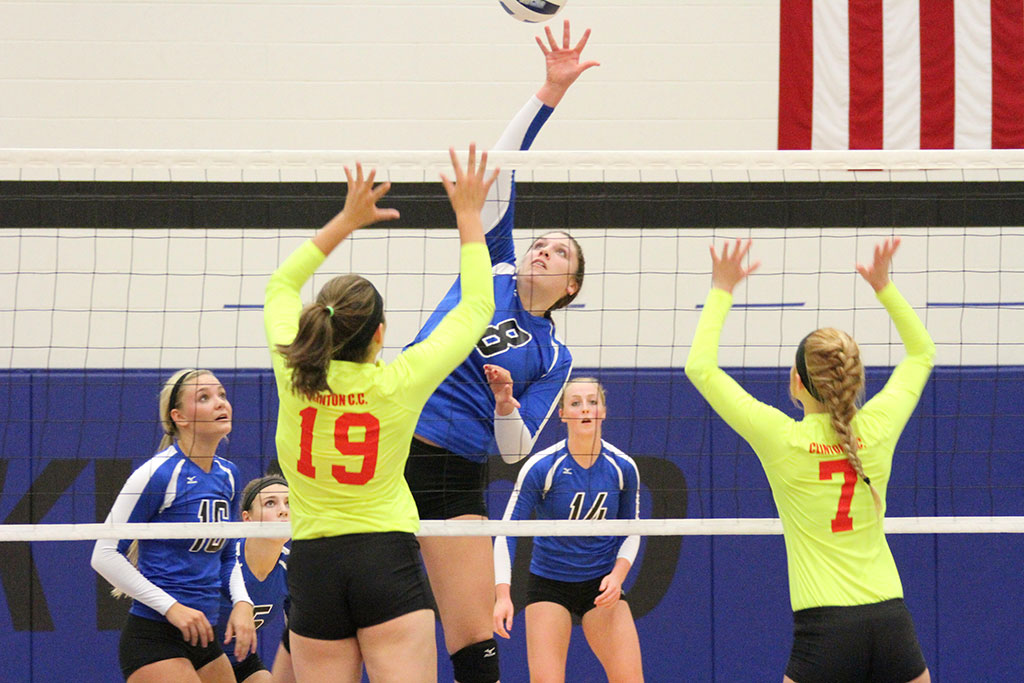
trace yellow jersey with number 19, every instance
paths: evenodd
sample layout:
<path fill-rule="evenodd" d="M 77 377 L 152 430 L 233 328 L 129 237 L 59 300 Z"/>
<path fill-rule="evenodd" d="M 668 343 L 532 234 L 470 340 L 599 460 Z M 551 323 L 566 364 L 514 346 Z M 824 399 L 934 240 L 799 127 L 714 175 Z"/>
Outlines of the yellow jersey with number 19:
<path fill-rule="evenodd" d="M 279 399 L 276 440 L 279 463 L 289 483 L 292 537 L 298 540 L 357 533 L 397 531 L 415 533 L 419 527 L 417 509 L 403 475 L 411 441 L 422 406 L 441 381 L 468 355 L 485 330 L 494 310 L 490 259 L 485 243 L 472 243 L 461 246 L 462 298 L 427 339 L 405 350 L 390 364 L 331 361 L 326 380 L 331 390 L 309 399 L 292 391 L 291 374 L 276 346 L 293 342 L 302 306 L 299 290 L 326 257 L 311 241 L 305 242 L 272 274 L 266 290 L 264 319 Z"/>
<path fill-rule="evenodd" d="M 783 526 L 793 611 L 813 607 L 869 604 L 903 596 L 901 581 L 884 534 L 883 519 L 878 518 L 868 486 L 859 480 L 846 458 L 827 414 L 809 414 L 799 421 L 755 399 L 716 365 L 721 329 L 732 302 L 731 294 L 712 288 L 701 315 L 686 365 L 686 374 L 718 414 L 749 443 L 764 467 Z M 865 473 L 876 488 L 884 504 L 896 442 L 918 402 L 933 365 L 935 347 L 921 320 L 891 282 L 877 296 L 889 313 L 904 344 L 907 355 L 894 370 L 884 388 L 858 411 L 852 423 Z"/>

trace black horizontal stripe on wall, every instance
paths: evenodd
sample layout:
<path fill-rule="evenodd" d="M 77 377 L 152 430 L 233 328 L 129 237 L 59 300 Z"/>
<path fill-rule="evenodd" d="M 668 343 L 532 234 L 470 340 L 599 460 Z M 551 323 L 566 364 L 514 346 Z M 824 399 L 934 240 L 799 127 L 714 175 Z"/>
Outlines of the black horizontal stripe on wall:
<path fill-rule="evenodd" d="M 579 229 L 597 228 L 834 227 L 995 227 L 1024 225 L 1024 182 L 836 182 L 604 183 L 518 183 L 517 223 L 520 227 Z M 94 182 L 0 181 L 0 227 L 173 228 L 317 228 L 343 208 L 345 184 L 341 183 Z M 413 228 L 453 228 L 454 218 L 440 183 L 396 183 L 380 205 L 399 209 L 402 218 L 386 226 Z"/>

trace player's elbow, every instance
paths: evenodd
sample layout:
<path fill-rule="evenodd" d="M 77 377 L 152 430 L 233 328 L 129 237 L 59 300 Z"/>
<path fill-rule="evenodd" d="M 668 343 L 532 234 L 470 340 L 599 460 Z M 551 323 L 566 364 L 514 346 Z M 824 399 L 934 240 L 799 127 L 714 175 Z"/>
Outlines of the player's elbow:
<path fill-rule="evenodd" d="M 684 371 L 686 375 L 692 382 L 696 383 L 701 374 L 705 371 L 707 363 L 702 362 L 698 359 L 690 355 L 687 359 L 684 367 Z"/>
<path fill-rule="evenodd" d="M 105 577 L 105 561 L 108 551 L 108 549 L 101 540 L 94 545 L 90 560 L 90 565 L 92 569 L 101 575 Z"/>

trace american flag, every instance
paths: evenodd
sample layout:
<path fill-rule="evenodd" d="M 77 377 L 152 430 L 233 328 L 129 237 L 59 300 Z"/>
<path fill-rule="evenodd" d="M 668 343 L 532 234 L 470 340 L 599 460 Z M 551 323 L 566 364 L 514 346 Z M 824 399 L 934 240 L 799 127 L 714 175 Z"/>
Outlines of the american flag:
<path fill-rule="evenodd" d="M 780 68 L 778 145 L 780 149 L 969 149 L 1024 148 L 1024 0 L 780 0 Z"/>

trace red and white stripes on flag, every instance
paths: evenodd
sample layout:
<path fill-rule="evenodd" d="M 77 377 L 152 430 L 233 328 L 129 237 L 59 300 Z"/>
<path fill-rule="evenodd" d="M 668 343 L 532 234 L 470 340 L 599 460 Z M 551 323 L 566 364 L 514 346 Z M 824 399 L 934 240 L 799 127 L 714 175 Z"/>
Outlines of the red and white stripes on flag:
<path fill-rule="evenodd" d="M 781 0 L 779 118 L 778 149 L 948 149 L 1024 148 L 1024 0 Z"/>

